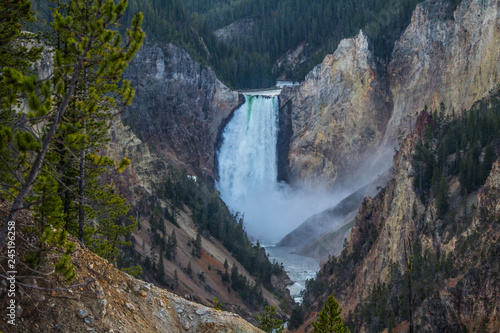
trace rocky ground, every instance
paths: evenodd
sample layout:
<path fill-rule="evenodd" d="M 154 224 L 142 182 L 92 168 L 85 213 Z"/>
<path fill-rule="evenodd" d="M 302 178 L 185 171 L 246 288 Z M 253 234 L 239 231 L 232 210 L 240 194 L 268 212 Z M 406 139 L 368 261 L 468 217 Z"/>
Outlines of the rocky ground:
<path fill-rule="evenodd" d="M 7 325 L 5 306 L 1 310 L 0 331 L 7 332 L 158 332 L 261 332 L 236 314 L 218 310 L 192 302 L 153 285 L 137 279 L 115 268 L 112 264 L 90 252 L 76 242 L 77 246 L 71 260 L 75 266 L 78 276 L 77 280 L 69 285 L 62 281 L 62 277 L 51 274 L 34 278 L 26 278 L 30 270 L 20 262 L 17 266 L 17 274 L 18 287 L 16 295 L 16 326 Z M 0 286 L 0 299 L 7 299 L 7 281 L 2 278 Z M 2 276 L 5 266 L 5 259 L 2 258 Z"/>

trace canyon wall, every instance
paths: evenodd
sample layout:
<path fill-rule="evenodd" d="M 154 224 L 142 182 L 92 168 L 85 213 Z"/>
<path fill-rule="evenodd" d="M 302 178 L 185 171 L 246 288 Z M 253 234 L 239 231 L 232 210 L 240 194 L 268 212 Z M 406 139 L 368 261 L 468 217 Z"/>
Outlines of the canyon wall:
<path fill-rule="evenodd" d="M 500 285 L 496 276 L 499 268 L 497 259 L 498 250 L 500 207 L 500 159 L 495 163 L 485 184 L 480 190 L 462 199 L 457 177 L 450 179 L 450 202 L 457 215 L 456 220 L 463 220 L 467 214 L 472 214 L 471 222 L 462 229 L 446 223 L 438 217 L 434 199 L 430 198 L 423 202 L 414 189 L 413 182 L 416 172 L 411 159 L 416 143 L 422 138 L 429 115 L 425 113 L 417 122 L 417 128 L 404 142 L 394 158 L 394 167 L 391 180 L 375 197 L 365 198 L 356 216 L 346 245 L 339 258 L 330 258 L 323 266 L 316 279 L 316 288 L 309 288 L 303 303 L 308 304 L 305 324 L 297 331 L 304 331 L 315 317 L 317 309 L 328 296 L 333 293 L 343 308 L 343 316 L 346 320 L 350 311 L 356 313 L 358 305 L 371 302 L 376 288 L 387 288 L 387 299 L 379 299 L 378 302 L 394 302 L 390 295 L 404 295 L 408 256 L 430 258 L 429 268 L 422 268 L 426 264 L 418 260 L 420 267 L 412 267 L 414 279 L 414 295 L 419 296 L 426 287 L 425 281 L 435 281 L 446 260 L 452 260 L 452 267 L 456 272 L 440 278 L 444 280 L 434 291 L 433 296 L 425 298 L 415 305 L 414 318 L 417 331 L 434 332 L 454 332 L 482 327 L 485 332 L 494 332 L 500 323 L 500 318 L 498 310 Z M 409 247 L 409 243 L 419 244 L 416 250 Z M 362 332 L 371 331 L 361 324 Z M 408 322 L 401 325 L 407 327 Z"/>
<path fill-rule="evenodd" d="M 426 1 L 418 5 L 412 16 L 411 24 L 396 43 L 387 74 L 394 106 L 386 137 L 387 142 L 394 141 L 398 127 L 402 125 L 406 130 L 410 124 L 405 118 L 409 116 L 415 118 L 415 113 L 423 109 L 427 105 L 429 111 L 440 110 L 442 104 L 447 114 L 460 113 L 470 108 L 474 102 L 481 99 L 497 87 L 500 81 L 500 2 L 493 0 L 464 0 L 455 10 L 450 3 L 438 1 Z"/>
<path fill-rule="evenodd" d="M 299 86 L 291 88 L 285 88 L 280 97 L 282 108 L 291 103 L 291 120 L 293 132 L 288 156 L 291 181 L 305 181 L 317 184 L 332 185 L 352 166 L 358 163 L 365 154 L 374 150 L 382 139 L 385 132 L 385 127 L 390 116 L 391 103 L 385 81 L 369 48 L 368 37 L 361 31 L 356 37 L 343 40 L 334 54 L 326 57 L 322 63 L 313 69 Z"/>
<path fill-rule="evenodd" d="M 413 14 L 411 23 L 397 42 L 388 65 L 384 66 L 372 55 L 368 38 L 361 31 L 356 37 L 343 40 L 334 54 L 326 57 L 323 62 L 312 70 L 298 87 L 286 88 L 281 95 L 281 106 L 290 109 L 293 132 L 289 148 L 287 169 L 292 182 L 309 181 L 314 183 L 331 185 L 358 179 L 364 172 L 354 172 L 363 164 L 368 164 L 367 170 L 375 165 L 381 170 L 390 166 L 390 157 L 400 135 L 410 131 L 415 121 L 415 115 L 427 106 L 430 111 L 443 109 L 448 114 L 462 112 L 497 88 L 500 81 L 500 1 L 465 0 L 456 8 L 443 1 L 430 0 L 419 4 Z"/>
<path fill-rule="evenodd" d="M 219 130 L 223 122 L 242 101 L 238 93 L 232 91 L 217 79 L 214 72 L 194 61 L 188 53 L 172 44 L 160 43 L 145 43 L 126 71 L 125 78 L 130 79 L 137 92 L 133 104 L 124 112 L 122 119 L 142 141 L 146 142 L 165 160 L 200 177 L 213 178 L 215 149 L 215 144 Z"/>

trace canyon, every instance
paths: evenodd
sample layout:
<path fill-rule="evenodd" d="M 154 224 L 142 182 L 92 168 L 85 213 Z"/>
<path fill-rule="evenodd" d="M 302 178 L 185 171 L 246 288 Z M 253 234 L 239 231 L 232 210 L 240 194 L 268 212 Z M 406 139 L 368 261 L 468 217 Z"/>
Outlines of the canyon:
<path fill-rule="evenodd" d="M 306 183 L 313 186 L 356 189 L 365 185 L 391 168 L 394 149 L 415 126 L 416 114 L 425 108 L 430 111 L 443 109 L 448 115 L 461 113 L 497 89 L 499 82 L 499 69 L 498 1 L 465 1 L 455 8 L 446 2 L 426 1 L 417 6 L 410 24 L 396 43 L 390 61 L 386 64 L 372 55 L 369 38 L 361 30 L 356 37 L 343 40 L 334 54 L 328 56 L 297 86 L 283 87 L 279 96 L 279 117 L 277 145 L 277 178 L 293 185 Z M 221 143 L 222 133 L 237 108 L 244 103 L 243 95 L 232 91 L 219 82 L 211 71 L 190 60 L 186 53 L 172 45 L 148 43 L 141 51 L 127 73 L 137 86 L 138 92 L 134 104 L 122 117 L 123 121 L 163 159 L 178 167 L 182 167 L 195 176 L 212 182 L 217 180 L 219 169 L 216 152 Z M 347 248 L 353 243 L 349 234 L 350 227 L 356 230 L 357 203 L 340 219 L 324 213 L 321 221 L 326 227 L 315 235 L 314 228 L 308 228 L 307 224 L 317 226 L 318 222 L 313 220 L 298 229 L 297 234 L 306 233 L 315 236 L 301 244 L 301 254 L 315 257 L 325 262 L 330 254 L 339 255 L 345 238 L 349 238 Z M 389 177 L 385 175 L 385 180 L 373 185 L 354 201 L 361 203 L 361 197 L 376 194 L 375 187 L 383 186 Z M 387 276 L 388 258 L 381 266 L 385 268 L 375 277 Z M 362 280 L 356 285 L 362 289 L 374 282 Z M 130 169 L 139 168 L 143 161 L 137 161 Z"/>
<path fill-rule="evenodd" d="M 243 163 L 243 158 L 223 149 L 224 140 L 236 141 L 243 136 L 224 135 L 232 122 L 250 123 L 250 114 L 237 114 L 249 101 L 260 105 L 269 102 L 268 97 L 230 90 L 208 66 L 201 65 L 179 46 L 149 38 L 125 72 L 137 92 L 132 104 L 112 124 L 105 153 L 116 161 L 128 157 L 132 163 L 122 174 L 103 177 L 127 199 L 139 228 L 133 233 L 131 250 L 123 258 L 130 265 L 150 263 L 141 277 L 148 283 L 131 277 L 79 246 L 73 260 L 80 272 L 98 280 L 78 290 L 54 293 L 34 292 L 35 306 L 23 299 L 25 322 L 19 329 L 38 326 L 40 332 L 56 326 L 71 330 L 152 331 L 171 326 L 171 331 L 209 331 L 258 332 L 256 315 L 262 312 L 263 304 L 275 305 L 280 317 L 290 322 L 300 317 L 302 322 L 290 326 L 288 331 L 307 332 L 326 298 L 333 293 L 341 305 L 345 322 L 382 284 L 388 285 L 405 274 L 405 253 L 409 239 L 419 239 L 421 252 L 445 258 L 459 251 L 469 239 L 481 250 L 459 255 L 456 263 L 464 272 L 445 279 L 433 297 L 424 298 L 415 311 L 414 320 L 422 332 L 452 332 L 479 327 L 490 333 L 500 326 L 499 309 L 498 253 L 500 204 L 500 163 L 497 159 L 483 187 L 465 197 L 460 191 L 458 177 L 449 177 L 451 203 L 461 215 L 473 204 L 472 222 L 459 232 L 449 230 L 438 216 L 434 199 L 424 203 L 412 185 L 417 173 L 411 161 L 418 142 L 422 141 L 434 114 L 449 117 L 469 112 L 479 102 L 493 106 L 500 88 L 500 0 L 464 0 L 456 6 L 442 0 L 428 0 L 417 5 L 409 25 L 396 42 L 388 61 L 375 57 L 369 36 L 361 30 L 356 36 L 342 40 L 334 53 L 327 56 L 297 85 L 283 86 L 272 100 L 275 143 L 259 142 L 253 150 L 271 155 L 271 165 L 246 166 L 245 172 L 231 174 L 235 183 L 248 180 L 248 174 L 258 169 L 273 175 L 258 181 L 276 188 L 280 185 L 294 191 L 305 186 L 325 199 L 322 210 L 305 207 L 296 228 L 286 224 L 279 246 L 292 246 L 297 254 L 318 259 L 321 269 L 305 291 L 302 308 L 293 303 L 288 287 L 293 283 L 279 264 L 270 262 L 256 229 L 236 215 L 230 202 L 236 191 L 223 191 L 228 167 L 220 162 Z M 224 40 L 253 28 L 253 21 L 243 21 L 219 32 Z M 237 291 L 226 279 L 234 270 L 250 289 Z M 168 260 L 163 246 L 174 233 L 177 240 L 176 255 Z M 213 310 L 215 296 L 229 312 Z M 96 291 L 103 296 L 96 301 L 83 294 Z M 61 286 L 59 281 L 43 281 L 42 287 Z M 111 273 L 102 280 L 98 277 L 109 264 Z M 34 314 L 37 307 L 55 323 Z M 409 323 L 401 322 L 397 331 L 402 333 Z M 85 307 L 87 316 L 74 318 Z M 360 332 L 370 332 L 370 327 L 361 325 Z M 160 264 L 165 274 L 160 278 L 157 271 Z M 498 141 L 492 145 L 498 157 Z M 251 299 L 260 292 L 262 300 Z M 336 192 L 335 200 L 327 196 Z"/>

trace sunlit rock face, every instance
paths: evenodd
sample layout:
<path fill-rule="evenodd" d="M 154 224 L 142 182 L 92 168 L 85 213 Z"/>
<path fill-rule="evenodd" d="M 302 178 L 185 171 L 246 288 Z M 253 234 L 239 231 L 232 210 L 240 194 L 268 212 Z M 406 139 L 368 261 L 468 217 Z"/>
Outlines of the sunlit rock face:
<path fill-rule="evenodd" d="M 418 5 L 413 14 L 411 23 L 396 44 L 388 70 L 388 79 L 394 106 L 386 137 L 387 142 L 394 141 L 400 126 L 406 129 L 410 126 L 409 116 L 415 121 L 415 113 L 428 106 L 429 111 L 441 110 L 441 102 L 447 114 L 459 113 L 471 107 L 474 102 L 484 97 L 500 83 L 500 28 L 499 1 L 465 0 L 455 9 L 449 3 L 438 1 L 426 1 Z"/>
<path fill-rule="evenodd" d="M 126 77 L 131 80 L 137 92 L 133 103 L 125 112 L 122 118 L 125 124 L 129 125 L 139 138 L 151 145 L 160 156 L 173 164 L 199 176 L 213 178 L 215 141 L 222 123 L 241 102 L 239 95 L 228 88 L 217 79 L 213 71 L 203 67 L 192 59 L 187 52 L 171 44 L 159 43 L 146 43 L 140 50 L 126 72 Z"/>
<path fill-rule="evenodd" d="M 282 106 L 291 103 L 291 117 L 293 132 L 289 153 L 289 164 L 291 180 L 302 181 L 330 185 L 338 181 L 339 177 L 347 172 L 350 167 L 357 164 L 365 154 L 375 149 L 385 133 L 385 126 L 390 116 L 391 103 L 383 76 L 379 72 L 375 60 L 370 50 L 367 36 L 361 31 L 356 37 L 343 40 L 334 54 L 326 57 L 323 62 L 312 70 L 306 77 L 305 81 L 297 87 L 285 89 L 282 97 Z"/>
<path fill-rule="evenodd" d="M 432 0 L 419 4 L 413 14 L 411 23 L 396 43 L 390 60 L 387 65 L 380 65 L 374 58 L 370 50 L 370 42 L 362 31 L 356 37 L 343 40 L 334 54 L 326 57 L 322 63 L 312 70 L 298 87 L 284 89 L 281 98 L 281 109 L 290 110 L 293 132 L 289 149 L 287 166 L 291 181 L 310 181 L 314 183 L 331 185 L 354 180 L 360 176 L 347 177 L 358 165 L 378 159 L 381 165 L 390 160 L 387 155 L 397 143 L 398 136 L 404 132 L 408 133 L 415 122 L 416 113 L 427 107 L 429 111 L 444 109 L 447 114 L 459 113 L 467 109 L 476 101 L 488 96 L 500 83 L 500 28 L 499 1 L 466 0 L 455 8 L 449 3 Z"/>

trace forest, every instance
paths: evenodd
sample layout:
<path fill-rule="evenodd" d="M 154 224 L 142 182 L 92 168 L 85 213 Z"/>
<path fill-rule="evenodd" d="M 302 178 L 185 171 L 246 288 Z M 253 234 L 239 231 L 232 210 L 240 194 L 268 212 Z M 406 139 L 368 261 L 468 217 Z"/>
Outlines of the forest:
<path fill-rule="evenodd" d="M 143 27 L 147 34 L 147 41 L 170 42 L 187 50 L 194 59 L 206 66 L 210 66 L 224 83 L 233 89 L 273 87 L 277 77 L 285 73 L 286 79 L 296 81 L 302 80 L 311 69 L 322 61 L 326 54 L 333 53 L 342 39 L 355 36 L 361 28 L 369 36 L 374 54 L 383 63 L 391 56 L 394 43 L 410 22 L 412 12 L 421 0 L 379 0 L 375 1 L 361 0 L 354 1 L 342 0 L 334 2 L 327 0 L 210 0 L 130 0 L 129 5 L 124 15 L 124 20 L 128 21 L 140 10 L 145 16 Z M 219 40 L 214 34 L 216 30 L 247 19 L 254 24 L 242 35 L 227 41 Z M 281 61 L 278 67 L 276 62 L 289 52 L 294 50 L 300 45 L 304 45 L 303 58 L 296 64 Z M 49 18 L 50 14 L 48 0 L 41 0 L 34 4 L 41 18 Z M 452 5 L 456 5 L 458 1 L 452 0 Z"/>
<path fill-rule="evenodd" d="M 374 1 L 362 0 L 354 1 L 342 0 L 335 2 L 327 0 L 213 0 L 209 1 L 197 0 L 130 0 L 124 16 L 124 21 L 130 21 L 134 14 L 141 11 L 144 15 L 143 29 L 147 32 L 147 41 L 169 42 L 186 49 L 195 60 L 213 69 L 220 80 L 233 89 L 274 87 L 278 76 L 285 75 L 287 80 L 298 81 L 303 80 L 306 74 L 328 54 L 333 53 L 342 39 L 355 36 L 361 29 L 369 36 L 372 50 L 381 63 L 386 62 L 392 53 L 394 43 L 409 23 L 413 11 L 420 0 L 380 0 Z M 228 41 L 219 40 L 215 35 L 216 30 L 245 20 L 252 22 L 252 29 L 246 30 L 243 36 L 238 36 Z M 34 8 L 41 19 L 50 19 L 51 2 L 47 0 L 34 2 Z M 300 45 L 304 45 L 303 57 L 298 63 L 294 64 L 282 60 L 287 53 L 296 49 Z M 458 0 L 449 0 L 454 7 L 458 4 Z"/>

